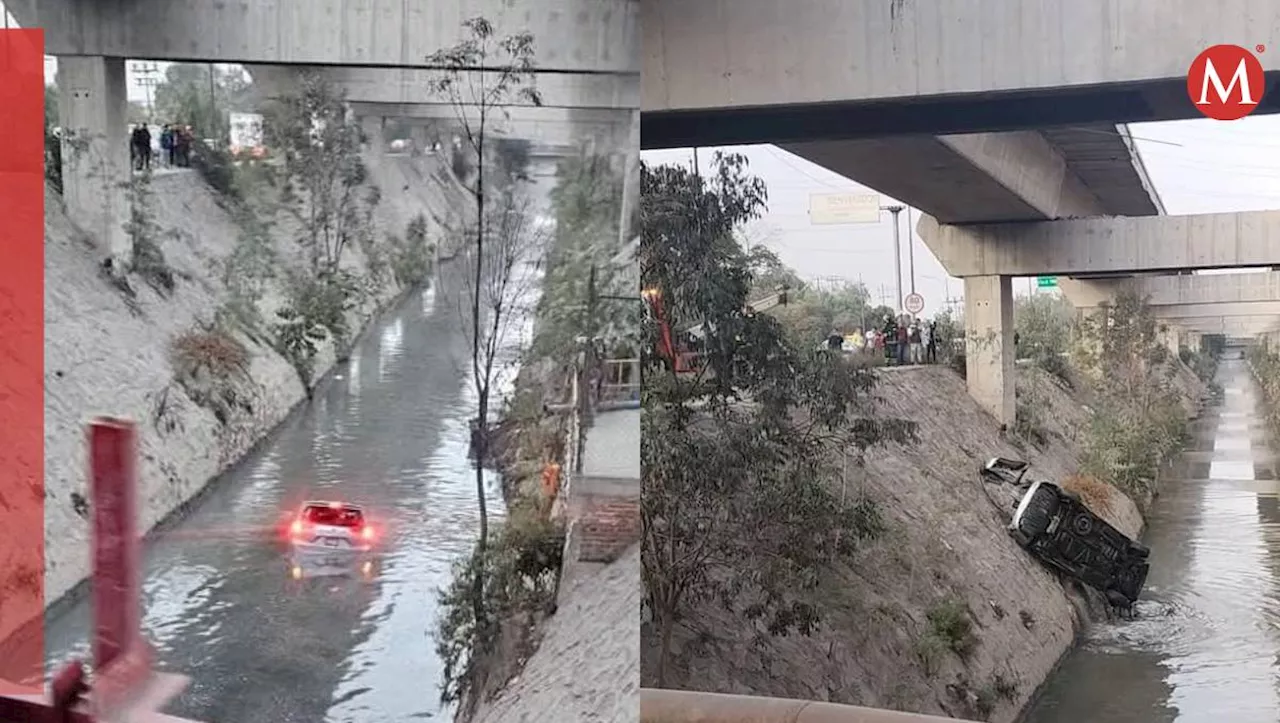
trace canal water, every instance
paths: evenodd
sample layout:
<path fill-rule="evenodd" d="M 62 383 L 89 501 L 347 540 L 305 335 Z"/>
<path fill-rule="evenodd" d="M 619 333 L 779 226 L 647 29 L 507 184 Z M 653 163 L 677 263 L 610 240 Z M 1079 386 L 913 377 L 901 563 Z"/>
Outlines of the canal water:
<path fill-rule="evenodd" d="M 1274 723 L 1280 720 L 1280 497 L 1274 448 L 1264 421 L 1261 396 L 1245 361 L 1229 348 L 1215 379 L 1223 391 L 1193 425 L 1193 442 L 1162 489 L 1149 516 L 1144 540 L 1151 549 L 1151 572 L 1134 620 L 1096 626 L 1082 645 L 1066 659 L 1026 718 L 1026 723 L 1077 723 L 1084 721 L 1119 723 Z"/>

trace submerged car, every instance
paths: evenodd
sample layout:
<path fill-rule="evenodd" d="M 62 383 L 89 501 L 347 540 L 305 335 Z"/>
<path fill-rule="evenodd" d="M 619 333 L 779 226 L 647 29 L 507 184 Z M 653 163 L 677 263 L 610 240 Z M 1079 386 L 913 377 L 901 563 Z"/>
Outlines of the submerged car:
<path fill-rule="evenodd" d="M 288 526 L 287 537 L 293 553 L 338 556 L 372 551 L 378 535 L 361 507 L 347 503 L 330 501 L 309 501 L 302 504 Z"/>
<path fill-rule="evenodd" d="M 1111 604 L 1120 607 L 1128 607 L 1138 600 L 1148 573 L 1149 549 L 1125 535 L 1092 511 L 1074 494 L 1051 482 L 1028 479 L 1029 464 L 1025 461 L 995 457 L 983 466 L 982 475 L 985 480 L 1013 485 L 1025 491 L 1012 516 L 1008 529 L 1014 540 L 1048 566 L 1065 573 L 1103 593 Z"/>

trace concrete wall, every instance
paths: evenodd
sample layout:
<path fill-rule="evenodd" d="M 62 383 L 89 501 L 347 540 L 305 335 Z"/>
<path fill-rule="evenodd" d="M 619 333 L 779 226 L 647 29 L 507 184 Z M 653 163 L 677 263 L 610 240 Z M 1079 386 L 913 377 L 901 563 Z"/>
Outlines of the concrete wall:
<path fill-rule="evenodd" d="M 290 64 L 345 64 L 375 66 L 423 66 L 427 55 L 454 45 L 465 37 L 461 22 L 480 14 L 494 23 L 498 37 L 527 30 L 534 35 L 539 66 L 547 70 L 637 72 L 639 67 L 639 3 L 634 0 L 546 0 L 517 6 L 507 0 L 453 0 L 449 2 L 404 2 L 400 0 L 274 0 L 270 2 L 204 2 L 200 0 L 10 0 L 8 8 L 22 26 L 45 28 L 47 55 L 83 55 L 200 62 Z"/>
<path fill-rule="evenodd" d="M 643 4 L 643 106 L 646 111 L 871 100 L 956 94 L 988 94 L 1161 79 L 1180 87 L 1183 112 L 1196 113 L 1185 100 L 1185 75 L 1193 57 L 1204 48 L 1218 43 L 1274 43 L 1280 29 L 1280 4 L 1245 0 L 1208 4 L 1187 0 L 1087 0 L 1079 3 L 1056 0 L 886 0 L 879 2 L 740 0 L 649 0 Z M 1273 51 L 1258 56 L 1266 70 L 1280 70 L 1280 55 Z"/>
<path fill-rule="evenodd" d="M 1104 273 L 1168 272 L 1201 269 L 1280 266 L 1280 211 L 1135 218 L 1095 218 L 1021 224 L 956 226 L 939 224 L 930 217 L 922 218 L 917 230 L 949 274 L 959 277 L 997 275 L 1020 276 L 1082 276 Z"/>

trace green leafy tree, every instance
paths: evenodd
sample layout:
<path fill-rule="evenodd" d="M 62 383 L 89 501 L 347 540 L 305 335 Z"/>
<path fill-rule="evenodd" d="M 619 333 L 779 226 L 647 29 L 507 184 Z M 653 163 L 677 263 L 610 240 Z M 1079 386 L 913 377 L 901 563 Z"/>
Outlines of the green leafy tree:
<path fill-rule="evenodd" d="M 1171 380 L 1175 371 L 1172 358 L 1159 339 L 1161 327 L 1143 298 L 1127 291 L 1081 322 L 1081 340 L 1075 351 L 1075 362 L 1093 386 L 1093 418 L 1086 436 L 1081 469 L 1122 489 L 1142 505 L 1154 494 L 1159 465 L 1185 441 L 1186 413 Z"/>
<path fill-rule="evenodd" d="M 274 99 L 265 113 L 264 132 L 281 161 L 279 209 L 292 217 L 300 230 L 295 238 L 304 260 L 304 270 L 292 279 L 287 307 L 278 312 L 277 337 L 282 340 L 287 332 L 295 339 L 312 338 L 315 328 L 325 328 L 342 356 L 351 338 L 346 318 L 366 286 L 358 274 L 342 265 L 345 253 L 354 246 L 376 256 L 373 214 L 380 201 L 379 188 L 368 184 L 368 173 L 361 156 L 364 137 L 359 125 L 348 115 L 343 98 L 314 75 L 305 76 L 298 94 Z M 286 354 L 293 362 L 306 389 L 310 391 L 314 351 L 313 344 L 293 343 Z M 306 334 L 292 333 L 299 318 Z"/>
<path fill-rule="evenodd" d="M 621 245 L 617 231 L 623 180 L 605 157 L 583 152 L 560 161 L 557 171 L 557 183 L 551 194 L 555 223 L 555 242 L 546 261 L 546 276 L 538 312 L 540 326 L 534 349 L 537 355 L 549 358 L 572 346 L 577 337 L 597 339 L 610 354 L 627 357 L 638 348 L 639 308 L 637 294 L 639 280 L 636 271 L 634 248 Z"/>
<path fill-rule="evenodd" d="M 479 431 L 476 453 L 475 481 L 480 521 L 476 555 L 480 561 L 476 568 L 483 571 L 488 539 L 488 513 L 485 502 L 484 467 L 488 460 L 488 436 L 496 341 L 488 331 L 501 324 L 502 319 L 484 320 L 485 305 L 493 305 L 493 286 L 486 283 L 485 275 L 504 265 L 501 230 L 496 240 L 491 238 L 489 226 L 492 216 L 486 181 L 486 154 L 494 140 L 489 124 L 506 112 L 506 107 L 522 99 L 540 105 L 541 99 L 534 82 L 535 55 L 533 34 L 526 32 L 498 38 L 491 22 L 480 16 L 463 23 L 469 35 L 453 47 L 439 50 L 426 58 L 427 64 L 438 69 L 430 83 L 431 90 L 448 99 L 458 112 L 463 143 L 478 161 L 474 183 L 469 189 L 475 200 L 476 210 L 465 254 L 470 263 L 468 326 L 472 382 L 477 396 L 476 426 Z M 485 575 L 473 576 L 473 613 L 479 631 L 488 627 L 484 593 Z M 498 247 L 491 250 L 490 241 Z"/>
<path fill-rule="evenodd" d="M 1049 372 L 1064 380 L 1068 380 L 1069 358 L 1077 313 L 1070 301 L 1060 294 L 1039 293 L 1021 297 L 1016 300 L 1014 309 L 1015 329 L 1018 337 L 1017 352 L 1019 357 L 1029 359 Z"/>
<path fill-rule="evenodd" d="M 809 346 L 797 345 L 773 316 L 744 311 L 754 282 L 749 257 L 735 238 L 735 231 L 765 211 L 765 184 L 748 174 L 743 156 L 716 154 L 707 180 L 680 166 L 642 166 L 640 259 L 643 287 L 659 296 L 665 321 L 678 330 L 701 322 L 707 330 L 702 373 L 680 376 L 658 352 L 661 332 L 657 317 L 645 326 L 642 450 L 642 580 L 653 623 L 642 626 L 642 639 L 659 650 L 657 671 L 644 671 L 644 684 L 663 686 L 675 627 L 693 623 L 699 606 L 715 600 L 776 635 L 813 632 L 822 617 L 808 597 L 828 566 L 882 528 L 875 506 L 864 500 L 847 505 L 828 485 L 831 460 L 847 449 L 855 455 L 886 439 L 909 440 L 915 429 L 910 423 L 870 417 L 873 373 Z"/>

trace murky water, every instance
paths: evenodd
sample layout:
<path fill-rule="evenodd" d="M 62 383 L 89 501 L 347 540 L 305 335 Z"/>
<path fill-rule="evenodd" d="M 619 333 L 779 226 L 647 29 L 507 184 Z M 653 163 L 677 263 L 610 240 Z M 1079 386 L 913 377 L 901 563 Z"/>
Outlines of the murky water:
<path fill-rule="evenodd" d="M 1151 513 L 1144 541 L 1151 547 L 1152 568 L 1136 620 L 1098 626 L 1080 648 L 1069 656 L 1026 719 L 1028 723 L 1099 721 L 1119 723 L 1273 723 L 1280 719 L 1280 484 L 1276 480 L 1276 457 L 1260 411 L 1260 396 L 1246 365 L 1229 349 L 1216 378 L 1224 395 L 1194 424 L 1194 444 L 1182 457 L 1176 479 L 1166 480 Z"/>
<path fill-rule="evenodd" d="M 445 266 L 439 295 L 433 288 L 415 296 L 375 325 L 310 405 L 206 495 L 185 519 L 147 546 L 144 576 L 144 628 L 158 649 L 162 668 L 192 676 L 192 686 L 168 711 L 198 720 L 243 723 L 371 723 L 450 718 L 439 702 L 440 664 L 431 635 L 437 618 L 436 590 L 448 583 L 452 563 L 471 549 L 478 524 L 474 472 L 468 460 L 468 420 L 475 410 L 466 337 L 461 333 L 458 272 Z M 307 499 L 342 499 L 365 505 L 384 534 L 376 568 L 294 570 L 274 534 L 281 515 Z M 47 621 L 46 642 L 51 664 L 85 652 L 89 635 L 89 602 L 85 600 Z M 521 344 L 529 342 L 531 319 L 521 319 L 505 339 L 500 361 L 509 384 Z M 495 479 L 490 481 L 489 511 L 498 516 L 503 508 Z M 519 306 L 531 310 L 536 297 Z"/>

